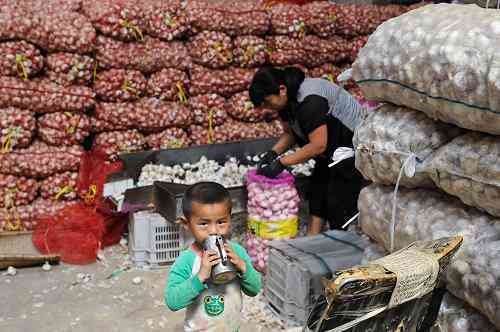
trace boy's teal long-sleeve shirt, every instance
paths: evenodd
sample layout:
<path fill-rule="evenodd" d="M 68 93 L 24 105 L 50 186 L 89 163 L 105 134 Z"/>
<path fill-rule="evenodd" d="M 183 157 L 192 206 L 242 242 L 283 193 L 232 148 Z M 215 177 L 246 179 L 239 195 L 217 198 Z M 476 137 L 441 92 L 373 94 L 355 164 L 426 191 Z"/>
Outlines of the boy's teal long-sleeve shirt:
<path fill-rule="evenodd" d="M 255 296 L 260 292 L 262 285 L 260 273 L 255 270 L 249 257 L 245 249 L 236 243 L 230 242 L 231 246 L 236 254 L 245 261 L 247 269 L 246 273 L 238 277 L 235 282 L 224 285 L 214 285 L 209 282 L 204 284 L 200 280 L 197 276 L 201 262 L 201 257 L 191 248 L 182 252 L 175 262 L 170 271 L 164 296 L 166 304 L 171 310 L 175 311 L 187 308 L 185 331 L 190 331 L 189 325 L 196 326 L 204 325 L 199 322 L 206 318 L 213 325 L 215 320 L 233 320 L 236 318 L 231 316 L 231 311 L 237 312 L 239 307 L 241 313 L 241 292 L 251 297 Z M 220 297 L 222 300 L 218 307 L 214 305 Z M 221 310 L 220 316 L 213 314 Z M 189 322 L 192 321 L 198 320 L 193 323 Z M 208 326 L 206 330 L 211 330 Z M 221 312 L 225 312 L 223 316 Z"/>

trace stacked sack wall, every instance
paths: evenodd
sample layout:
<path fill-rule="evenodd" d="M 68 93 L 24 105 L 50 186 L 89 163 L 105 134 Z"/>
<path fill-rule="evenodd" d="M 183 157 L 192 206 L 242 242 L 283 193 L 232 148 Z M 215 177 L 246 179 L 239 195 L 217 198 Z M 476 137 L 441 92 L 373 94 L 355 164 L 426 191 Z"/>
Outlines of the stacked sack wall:
<path fill-rule="evenodd" d="M 353 78 L 367 98 L 394 104 L 380 107 L 378 111 L 370 114 L 356 130 L 354 142 L 356 146 L 356 166 L 365 177 L 376 183 L 363 190 L 359 198 L 360 224 L 363 231 L 387 249 L 399 249 L 416 240 L 429 240 L 447 236 L 464 235 L 464 245 L 447 272 L 447 286 L 450 292 L 486 316 L 496 328 L 500 329 L 498 314 L 500 306 L 499 287 L 500 191 L 500 126 L 494 85 L 496 68 L 490 64 L 495 61 L 489 45 L 500 36 L 495 26 L 500 14 L 474 6 L 440 4 L 425 6 L 384 23 L 371 35 L 353 65 Z M 472 40 L 464 39 L 472 30 L 476 36 Z"/>
<path fill-rule="evenodd" d="M 215 4 L 209 1 L 115 0 L 31 0 L 21 1 L 7 0 L 0 3 L 0 174 L 7 189 L 2 195 L 7 197 L 3 213 L 5 220 L 15 220 L 12 207 L 20 209 L 23 222 L 17 228 L 4 221 L 5 229 L 17 229 L 23 225 L 33 226 L 40 212 L 54 211 L 64 203 L 77 199 L 74 180 L 84 148 L 103 149 L 113 161 L 120 153 L 162 148 L 175 148 L 203 144 L 280 136 L 283 130 L 274 112 L 252 106 L 246 91 L 257 68 L 271 63 L 301 66 L 306 71 L 315 71 L 315 76 L 334 80 L 354 51 L 352 36 L 359 36 L 372 31 L 343 32 L 356 27 L 345 22 L 342 29 L 337 29 L 338 22 L 368 21 L 375 10 L 381 24 L 383 15 L 377 6 L 370 6 L 364 11 L 345 10 L 349 15 L 339 16 L 338 12 L 342 5 L 332 5 L 326 2 L 309 4 L 305 6 L 264 6 L 260 1 L 222 1 Z M 288 46 L 303 43 L 308 51 L 285 62 Z M 399 15 L 410 8 L 397 5 L 386 19 Z M 330 70 L 315 70 L 325 66 L 324 61 L 330 63 Z M 355 19 L 355 13 L 365 13 Z M 205 101 L 210 107 L 201 106 Z"/>

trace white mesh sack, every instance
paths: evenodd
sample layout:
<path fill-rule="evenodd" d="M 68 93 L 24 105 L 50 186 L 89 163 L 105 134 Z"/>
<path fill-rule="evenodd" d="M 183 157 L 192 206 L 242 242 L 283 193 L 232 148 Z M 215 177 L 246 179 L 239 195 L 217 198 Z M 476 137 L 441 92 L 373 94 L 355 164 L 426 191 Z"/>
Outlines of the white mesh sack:
<path fill-rule="evenodd" d="M 388 185 L 396 183 L 403 166 L 408 169 L 401 173 L 400 185 L 411 188 L 420 187 L 433 187 L 432 181 L 426 171 L 426 162 L 434 151 L 460 134 L 461 130 L 450 125 L 434 121 L 422 113 L 402 107 L 387 104 L 380 107 L 374 112 L 370 112 L 367 118 L 356 128 L 353 140 L 355 148 L 355 165 L 365 178 L 377 183 Z"/>
<path fill-rule="evenodd" d="M 466 204 L 472 206 L 477 207 L 495 216 L 500 217 L 500 137 L 474 132 L 472 132 L 456 138 L 448 144 L 439 149 L 431 162 L 432 178 L 438 187 L 450 194 L 459 198 Z"/>
<path fill-rule="evenodd" d="M 500 11 L 485 9 L 472 5 L 437 4 L 422 7 L 385 22 L 371 35 L 365 47 L 361 49 L 353 66 L 353 76 L 367 99 L 387 101 L 422 111 L 431 117 L 469 129 L 500 135 L 500 65 L 497 47 L 500 41 Z"/>
<path fill-rule="evenodd" d="M 500 255 L 500 219 L 496 219 L 475 209 L 464 205 L 456 198 L 434 191 L 423 189 L 410 190 L 405 188 L 400 188 L 396 205 L 396 222 L 394 238 L 394 248 L 400 249 L 415 241 L 436 239 L 449 236 L 464 235 L 464 242 L 460 250 L 446 272 L 446 280 L 449 291 L 483 313 L 496 327 L 500 328 Z M 360 213 L 359 222 L 363 232 L 383 245 L 386 249 L 390 248 L 389 228 L 392 215 L 393 188 L 372 184 L 361 191 L 358 204 Z"/>

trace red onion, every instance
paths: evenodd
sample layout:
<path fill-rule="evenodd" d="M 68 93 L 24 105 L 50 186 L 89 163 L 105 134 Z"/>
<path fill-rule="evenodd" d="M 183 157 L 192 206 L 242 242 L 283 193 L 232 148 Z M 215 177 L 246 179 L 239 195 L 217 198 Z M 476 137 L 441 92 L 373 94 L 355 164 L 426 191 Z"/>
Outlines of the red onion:
<path fill-rule="evenodd" d="M 192 1 L 188 3 L 187 10 L 194 32 L 198 32 L 206 30 L 225 32 L 231 36 L 246 35 L 263 35 L 268 31 L 270 23 L 268 13 L 263 9 L 258 1 L 220 1 L 217 3 L 206 1 Z"/>
<path fill-rule="evenodd" d="M 46 114 L 38 118 L 38 134 L 43 141 L 49 144 L 58 146 L 65 145 L 69 146 L 82 143 L 86 137 L 90 134 L 91 126 L 90 118 L 86 115 L 78 113 L 73 113 L 66 112 L 62 113 L 52 113 Z"/>
<path fill-rule="evenodd" d="M 186 73 L 182 71 L 172 68 L 166 68 L 150 76 L 147 85 L 147 92 L 148 96 L 156 97 L 161 100 L 173 101 L 178 100 L 183 103 L 187 102 L 187 92 L 189 89 L 190 82 Z"/>
<path fill-rule="evenodd" d="M 63 200 L 75 200 L 78 196 L 76 191 L 78 178 L 78 172 L 66 172 L 62 173 L 56 174 L 47 178 L 40 182 L 40 193 L 42 198 L 47 199 L 56 200 L 54 201 Z"/>
<path fill-rule="evenodd" d="M 97 79 L 94 83 L 93 88 L 96 94 L 101 100 L 111 102 L 121 102 L 137 100 L 143 95 L 146 89 L 146 80 L 142 73 L 136 70 L 112 69 L 107 71 L 101 72 L 97 75 Z"/>
<path fill-rule="evenodd" d="M 368 22 L 361 16 L 360 5 L 352 4 L 338 4 L 337 29 L 337 33 L 344 36 L 350 37 L 354 37 L 360 35 L 364 25 Z"/>
<path fill-rule="evenodd" d="M 88 87 L 78 86 L 63 87 L 51 82 L 45 80 L 35 81 L 24 81 L 17 78 L 4 76 L 0 78 L 0 107 L 6 107 L 11 106 L 29 109 L 39 113 L 65 111 L 83 111 L 94 106 L 95 102 L 93 92 Z"/>
<path fill-rule="evenodd" d="M 175 0 L 165 1 L 163 0 L 157 0 L 153 1 L 149 1 L 146 13 L 146 25 L 145 27 L 148 34 L 152 36 L 160 39 L 169 41 L 174 39 L 178 39 L 186 35 L 190 28 L 190 24 L 188 16 L 184 9 L 181 0 Z"/>
<path fill-rule="evenodd" d="M 0 152 L 8 152 L 15 148 L 23 148 L 28 146 L 33 138 L 36 127 L 36 121 L 33 113 L 27 110 L 18 109 L 13 107 L 9 107 L 4 109 L 0 109 Z"/>
<path fill-rule="evenodd" d="M 190 94 L 194 95 L 215 93 L 227 97 L 235 93 L 248 89 L 253 78 L 255 71 L 254 69 L 248 69 L 229 67 L 231 68 L 220 70 L 211 70 L 198 66 L 193 66 L 191 73 L 191 79 Z"/>
<path fill-rule="evenodd" d="M 300 63 L 305 63 L 306 59 L 305 44 L 302 40 L 291 38 L 287 36 L 271 36 L 266 38 L 267 45 L 269 54 L 268 55 L 268 61 L 273 65 L 279 66 L 283 66 L 295 64 Z"/>
<path fill-rule="evenodd" d="M 262 38 L 255 36 L 238 36 L 233 41 L 234 48 L 233 53 L 234 62 L 241 67 L 256 67 L 264 65 L 266 61 L 267 57 L 267 48 L 266 41 Z"/>
<path fill-rule="evenodd" d="M 42 13 L 47 14 L 51 14 L 63 12 L 77 12 L 81 9 L 81 5 L 82 0 L 21 0 L 23 1 L 15 0 L 4 0 L 0 2 L 0 12 L 16 12 L 28 14 L 37 14 Z"/>
<path fill-rule="evenodd" d="M 368 35 L 375 31 L 378 26 L 389 19 L 400 15 L 406 10 L 404 6 L 393 5 L 381 6 L 366 4 L 337 4 L 338 11 L 337 16 L 337 33 L 344 36 L 353 37 L 364 35 Z"/>
<path fill-rule="evenodd" d="M 189 146 L 191 142 L 188 135 L 184 129 L 180 128 L 172 127 L 174 128 L 168 128 L 163 131 L 159 133 L 152 134 L 146 137 L 147 146 L 151 149 L 164 149 L 183 148 Z"/>
<path fill-rule="evenodd" d="M 193 145 L 201 145 L 217 143 L 221 143 L 228 142 L 229 140 L 226 129 L 225 131 L 223 127 L 219 127 L 209 128 L 199 125 L 191 125 L 188 131 L 192 146 Z"/>
<path fill-rule="evenodd" d="M 369 37 L 367 36 L 361 36 L 353 39 L 351 42 L 350 48 L 351 48 L 349 56 L 349 60 L 351 63 L 355 61 L 357 57 L 359 51 L 367 42 Z"/>
<path fill-rule="evenodd" d="M 190 55 L 194 63 L 210 68 L 215 69 L 227 67 L 233 60 L 232 53 L 232 42 L 229 36 L 221 32 L 207 31 L 203 31 L 192 38 L 186 47 L 189 49 Z"/>
<path fill-rule="evenodd" d="M 93 121 L 94 131 L 101 131 L 121 129 L 136 129 L 152 131 L 157 131 L 162 130 L 168 127 L 186 127 L 192 123 L 192 115 L 188 108 L 179 103 L 173 102 L 164 102 L 154 98 L 148 98 L 132 103 L 99 103 L 96 108 Z"/>
<path fill-rule="evenodd" d="M 193 114 L 194 118 L 193 123 L 207 128 L 221 125 L 227 120 L 226 103 L 224 98 L 215 94 L 208 94 L 204 95 L 201 95 L 190 98 L 189 102 L 189 106 Z"/>
<path fill-rule="evenodd" d="M 34 44 L 47 51 L 54 52 L 61 51 L 78 53 L 82 54 L 92 52 L 95 46 L 96 33 L 91 23 L 83 16 L 77 13 L 71 12 L 61 12 L 49 14 L 45 13 L 24 13 L 15 11 L 2 13 L 0 21 L 0 40 L 22 39 Z"/>
<path fill-rule="evenodd" d="M 305 37 L 302 44 L 306 59 L 304 63 L 311 67 L 318 66 L 325 63 L 331 62 L 335 63 L 343 61 L 347 58 L 350 47 L 349 42 L 340 37 L 336 36 L 326 39 L 322 39 L 316 36 L 311 35 Z"/>
<path fill-rule="evenodd" d="M 116 160 L 119 154 L 136 152 L 144 150 L 146 143 L 144 137 L 141 133 L 136 130 L 129 130 L 127 131 L 117 131 L 105 132 L 97 135 L 94 142 L 94 148 L 102 150 L 109 156 L 111 160 Z"/>
<path fill-rule="evenodd" d="M 126 41 L 142 41 L 144 38 L 144 32 L 146 25 L 146 13 L 136 1 L 126 0 L 84 0 L 83 7 L 83 12 L 89 19 L 97 30 L 104 35 Z"/>
<path fill-rule="evenodd" d="M 0 208 L 10 208 L 14 206 L 26 205 L 33 201 L 36 197 L 38 193 L 39 184 L 36 180 L 23 177 L 18 177 L 10 175 L 0 174 Z"/>
<path fill-rule="evenodd" d="M 95 62 L 93 58 L 89 56 L 70 53 L 55 53 L 47 56 L 47 76 L 53 81 L 61 85 L 67 86 L 70 85 L 87 85 L 91 82 L 95 68 Z"/>
<path fill-rule="evenodd" d="M 166 42 L 149 37 L 144 37 L 144 42 L 138 43 L 128 43 L 115 40 L 100 35 L 97 39 L 97 52 L 96 56 L 100 66 L 107 69 L 111 68 L 128 69 L 138 70 L 146 74 L 159 71 L 164 68 L 172 68 L 185 69 L 191 64 L 191 60 L 188 54 L 186 47 L 180 42 Z"/>
<path fill-rule="evenodd" d="M 38 49 L 25 41 L 18 41 L 14 42 L 6 42 L 0 43 L 0 76 L 16 76 L 23 79 L 27 79 L 36 74 L 43 68 L 44 60 Z"/>
<path fill-rule="evenodd" d="M 278 4 L 273 6 L 269 10 L 271 21 L 271 33 L 279 35 L 287 35 L 293 38 L 303 38 L 307 32 L 307 28 L 305 23 L 307 19 L 307 11 L 300 6 L 292 4 Z"/>
<path fill-rule="evenodd" d="M 36 225 L 39 218 L 54 215 L 61 210 L 66 207 L 77 203 L 77 201 L 56 201 L 39 198 L 29 205 L 20 206 L 13 209 L 0 209 L 0 230 L 7 231 L 21 231 L 26 230 L 28 231 L 33 230 Z"/>
<path fill-rule="evenodd" d="M 231 120 L 220 126 L 216 126 L 212 129 L 197 125 L 192 125 L 189 129 L 190 137 L 192 141 L 193 145 L 198 145 L 216 143 L 233 142 L 252 139 L 263 138 L 267 138 L 280 136 L 283 132 L 283 127 L 279 121 L 252 123 L 248 123 Z"/>
<path fill-rule="evenodd" d="M 314 1 L 304 5 L 301 9 L 307 13 L 305 16 L 305 24 L 308 29 L 313 33 L 323 38 L 333 37 L 336 31 L 337 11 L 337 6 L 329 1 Z"/>
<path fill-rule="evenodd" d="M 78 170 L 81 156 L 83 152 L 83 147 L 75 145 L 66 147 L 66 146 L 57 147 L 48 145 L 42 142 L 36 141 L 32 145 L 25 149 L 15 150 L 9 153 L 4 153 L 0 154 L 0 168 L 4 174 L 18 175 L 36 178 L 39 177 L 46 177 L 58 173 L 69 171 L 74 171 Z"/>
<path fill-rule="evenodd" d="M 229 114 L 234 118 L 242 121 L 249 122 L 255 122 L 266 121 L 278 118 L 278 113 L 270 109 L 262 108 L 255 108 L 250 100 L 249 95 L 247 91 L 236 94 L 230 98 L 227 109 Z"/>

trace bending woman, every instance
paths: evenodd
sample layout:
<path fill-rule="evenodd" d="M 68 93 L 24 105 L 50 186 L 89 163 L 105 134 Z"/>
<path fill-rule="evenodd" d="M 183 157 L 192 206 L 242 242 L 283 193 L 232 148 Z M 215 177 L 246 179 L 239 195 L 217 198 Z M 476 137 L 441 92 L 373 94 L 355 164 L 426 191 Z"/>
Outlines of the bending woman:
<path fill-rule="evenodd" d="M 249 90 L 251 101 L 257 107 L 261 106 L 277 110 L 283 123 L 285 131 L 273 148 L 263 156 L 257 172 L 268 177 L 275 177 L 288 166 L 302 163 L 314 157 L 316 163 L 312 177 L 310 197 L 310 213 L 312 217 L 308 229 L 308 235 L 320 234 L 322 227 L 322 220 L 328 220 L 331 229 L 340 229 L 342 225 L 356 213 L 359 193 L 365 181 L 354 165 L 354 158 L 347 159 L 330 168 L 328 166 L 335 150 L 340 147 L 352 147 L 353 132 L 366 112 L 349 93 L 327 80 L 319 78 L 305 78 L 304 72 L 297 68 L 290 67 L 283 70 L 271 67 L 265 67 L 256 72 Z M 296 143 L 302 148 L 292 154 L 278 158 L 283 152 Z"/>

